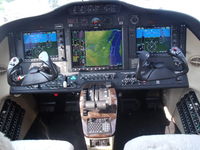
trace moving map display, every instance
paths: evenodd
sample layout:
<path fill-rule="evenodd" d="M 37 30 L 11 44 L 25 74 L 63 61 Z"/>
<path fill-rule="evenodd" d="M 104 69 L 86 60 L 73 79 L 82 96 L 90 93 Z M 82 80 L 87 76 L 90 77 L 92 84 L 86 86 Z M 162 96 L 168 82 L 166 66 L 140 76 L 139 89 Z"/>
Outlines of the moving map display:
<path fill-rule="evenodd" d="M 136 31 L 136 38 L 137 50 L 140 51 L 145 50 L 152 53 L 160 53 L 165 52 L 169 49 L 171 48 L 171 31 L 170 27 L 157 27 L 153 28 L 137 28 Z"/>
<path fill-rule="evenodd" d="M 31 32 L 25 33 L 23 34 L 24 48 L 24 55 L 25 59 L 31 59 L 38 58 L 38 56 L 42 51 L 46 51 L 49 55 L 49 56 L 53 57 L 57 57 L 58 55 L 57 37 L 57 35 L 56 31 L 52 31 L 48 32 Z"/>
<path fill-rule="evenodd" d="M 77 68 L 87 67 L 116 66 L 121 66 L 122 64 L 122 34 L 121 30 L 117 29 L 113 29 L 109 30 L 89 31 L 72 31 L 72 67 Z"/>

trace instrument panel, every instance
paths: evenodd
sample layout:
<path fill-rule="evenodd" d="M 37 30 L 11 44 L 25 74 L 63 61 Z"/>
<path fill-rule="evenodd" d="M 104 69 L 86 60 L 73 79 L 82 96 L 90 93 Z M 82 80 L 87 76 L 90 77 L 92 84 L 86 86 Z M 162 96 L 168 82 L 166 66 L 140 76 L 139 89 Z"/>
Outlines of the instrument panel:
<path fill-rule="evenodd" d="M 156 13 L 152 10 L 148 10 L 120 2 L 86 2 L 83 4 L 77 3 L 73 3 L 61 9 L 51 13 L 31 19 L 24 20 L 28 23 L 22 25 L 9 33 L 9 41 L 11 57 L 18 57 L 23 59 L 21 66 L 22 73 L 26 73 L 34 66 L 40 66 L 41 62 L 38 58 L 39 54 L 43 51 L 47 52 L 55 65 L 58 67 L 59 74 L 56 80 L 41 84 L 28 86 L 11 86 L 11 93 L 32 93 L 55 92 L 68 92 L 79 91 L 87 84 L 97 82 L 104 82 L 113 86 L 117 89 L 124 90 L 158 88 L 185 87 L 189 86 L 186 75 L 164 79 L 160 79 L 152 81 L 144 81 L 138 80 L 136 74 L 138 62 L 138 52 L 147 51 L 150 55 L 149 59 L 151 63 L 168 68 L 182 70 L 180 64 L 176 64 L 168 53 L 168 50 L 172 47 L 179 47 L 184 55 L 185 54 L 186 32 L 186 25 L 172 16 L 166 16 L 165 13 Z"/>

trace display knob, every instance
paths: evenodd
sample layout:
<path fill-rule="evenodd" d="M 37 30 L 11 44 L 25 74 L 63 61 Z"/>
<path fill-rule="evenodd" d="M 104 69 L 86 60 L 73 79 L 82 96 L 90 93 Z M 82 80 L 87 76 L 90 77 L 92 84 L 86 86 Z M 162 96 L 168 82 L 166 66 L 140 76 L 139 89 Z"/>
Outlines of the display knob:
<path fill-rule="evenodd" d="M 140 21 L 139 20 L 138 16 L 134 15 L 132 15 L 130 19 L 130 21 L 132 24 L 136 24 Z"/>

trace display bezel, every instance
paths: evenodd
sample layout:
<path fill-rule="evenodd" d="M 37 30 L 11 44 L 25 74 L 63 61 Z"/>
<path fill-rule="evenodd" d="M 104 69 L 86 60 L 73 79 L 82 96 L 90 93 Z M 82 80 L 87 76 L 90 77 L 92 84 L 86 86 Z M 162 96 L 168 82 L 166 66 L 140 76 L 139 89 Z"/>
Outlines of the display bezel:
<path fill-rule="evenodd" d="M 153 26 L 137 26 L 135 29 L 136 44 L 135 45 L 136 51 L 140 51 L 138 50 L 137 39 L 137 29 L 141 29 L 139 28 L 144 29 L 154 29 L 169 28 L 170 30 L 170 37 L 169 35 L 170 41 L 170 49 L 172 45 L 172 40 L 173 36 L 172 38 L 173 33 L 172 35 L 173 27 L 169 25 L 163 26 L 158 26 L 160 25 L 156 26 L 157 25 Z M 166 55 L 167 54 L 167 50 L 163 51 L 147 51 L 152 55 Z"/>
<path fill-rule="evenodd" d="M 90 29 L 71 29 L 70 34 L 71 39 L 70 43 L 71 55 L 71 70 L 74 71 L 91 71 L 106 70 L 118 70 L 123 68 L 124 61 L 123 57 L 124 57 L 123 39 L 123 29 L 121 28 L 115 27 L 117 28 L 105 28 L 97 29 L 99 28 L 95 29 L 94 28 Z M 122 53 L 121 57 L 122 59 L 122 63 L 119 65 L 113 66 L 115 65 L 111 66 L 107 65 L 108 66 L 89 66 L 79 67 L 73 66 L 73 55 L 72 40 L 72 33 L 75 31 L 79 32 L 82 31 L 90 31 L 88 32 L 93 31 L 103 31 L 116 30 L 114 29 L 119 30 L 120 30 L 122 34 L 121 35 L 121 43 L 120 45 L 122 49 Z"/>
<path fill-rule="evenodd" d="M 56 34 L 56 43 L 57 43 L 56 45 L 57 55 L 53 55 L 55 56 L 51 55 L 50 58 L 53 60 L 59 60 L 59 43 L 58 39 L 59 41 L 58 36 L 58 31 L 55 29 L 51 29 L 53 30 L 36 30 L 26 31 L 22 32 L 22 36 L 23 50 L 23 56 L 24 60 L 28 62 L 30 61 L 30 62 L 34 61 L 38 62 L 36 61 L 41 61 L 37 58 L 25 58 L 25 46 L 24 35 L 27 33 L 31 33 L 29 34 L 36 33 L 40 33 L 55 32 Z"/>

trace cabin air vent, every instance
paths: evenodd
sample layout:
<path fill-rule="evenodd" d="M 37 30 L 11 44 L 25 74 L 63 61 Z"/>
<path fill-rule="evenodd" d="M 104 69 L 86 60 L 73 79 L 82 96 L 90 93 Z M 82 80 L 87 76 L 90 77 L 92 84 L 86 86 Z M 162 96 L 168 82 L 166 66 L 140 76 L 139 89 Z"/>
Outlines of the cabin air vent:
<path fill-rule="evenodd" d="M 195 66 L 200 67 L 200 56 L 192 56 L 189 60 L 192 65 Z"/>
<path fill-rule="evenodd" d="M 1 64 L 0 65 L 0 75 L 4 74 L 4 72 L 5 74 L 7 70 L 5 66 Z"/>

